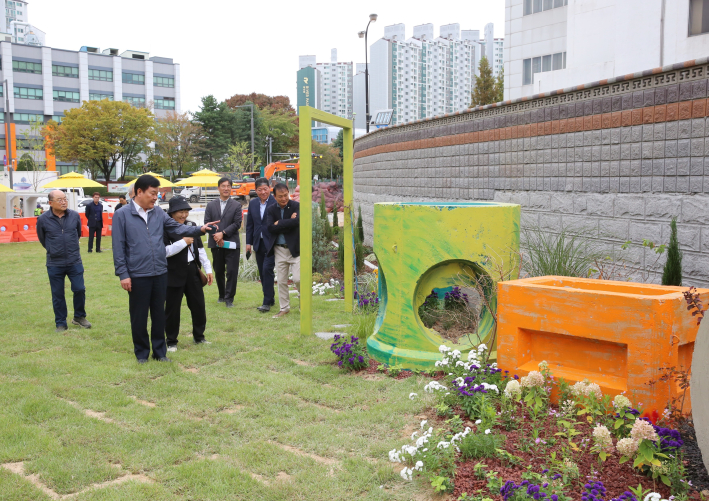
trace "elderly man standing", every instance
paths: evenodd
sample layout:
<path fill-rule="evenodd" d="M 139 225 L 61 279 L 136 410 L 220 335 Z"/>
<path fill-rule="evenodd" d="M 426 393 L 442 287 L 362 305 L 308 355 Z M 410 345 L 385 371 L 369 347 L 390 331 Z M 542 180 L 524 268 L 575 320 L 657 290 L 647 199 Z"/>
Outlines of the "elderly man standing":
<path fill-rule="evenodd" d="M 240 254 L 240 240 L 238 231 L 242 223 L 242 208 L 240 203 L 231 198 L 232 182 L 229 178 L 221 178 L 218 182 L 219 198 L 208 203 L 205 209 L 205 221 L 218 220 L 219 222 L 216 232 L 208 241 L 208 246 L 211 250 L 213 258 L 213 266 L 219 294 L 218 302 L 225 302 L 228 309 L 232 307 L 237 285 Z M 235 249 L 223 247 L 225 241 L 231 241 L 235 243 Z"/>
<path fill-rule="evenodd" d="M 274 268 L 275 264 L 274 255 L 267 255 L 274 241 L 266 226 L 266 210 L 277 203 L 271 193 L 269 180 L 265 178 L 260 178 L 255 181 L 255 189 L 259 198 L 251 199 L 248 208 L 246 230 L 246 252 L 254 251 L 256 259 L 263 292 L 263 304 L 256 308 L 263 313 L 268 312 L 275 303 L 274 282 Z"/>
<path fill-rule="evenodd" d="M 159 182 L 154 176 L 142 175 L 135 182 L 135 197 L 128 206 L 113 215 L 113 252 L 115 272 L 120 279 L 121 287 L 129 293 L 129 308 L 135 355 L 139 363 L 147 363 L 152 345 L 153 359 L 164 362 L 169 362 L 165 340 L 165 305 L 167 289 L 167 259 L 163 238 L 165 230 L 176 236 L 198 238 L 216 223 L 208 223 L 200 228 L 184 225 L 169 217 L 160 207 L 156 205 Z M 148 313 L 152 321 L 150 337 L 147 328 Z"/>
<path fill-rule="evenodd" d="M 52 300 L 55 317 L 56 332 L 62 332 L 67 330 L 67 307 L 65 299 L 65 277 L 69 277 L 73 294 L 74 315 L 71 323 L 86 328 L 91 328 L 91 324 L 86 320 L 85 303 L 85 289 L 83 275 L 84 270 L 80 253 L 79 240 L 81 233 L 82 223 L 78 213 L 67 208 L 67 202 L 66 194 L 59 190 L 54 190 L 47 195 L 50 210 L 38 217 L 36 228 L 39 241 L 46 250 L 46 265 L 52 293 Z"/>
<path fill-rule="evenodd" d="M 294 283 L 299 287 L 300 277 L 299 202 L 290 200 L 287 184 L 279 183 L 274 186 L 274 196 L 277 203 L 268 208 L 266 212 L 266 226 L 274 239 L 268 254 L 275 257 L 275 264 L 278 284 L 280 312 L 272 318 L 281 318 L 290 312 L 290 296 L 288 288 L 288 280 L 289 272 L 292 273 Z"/>

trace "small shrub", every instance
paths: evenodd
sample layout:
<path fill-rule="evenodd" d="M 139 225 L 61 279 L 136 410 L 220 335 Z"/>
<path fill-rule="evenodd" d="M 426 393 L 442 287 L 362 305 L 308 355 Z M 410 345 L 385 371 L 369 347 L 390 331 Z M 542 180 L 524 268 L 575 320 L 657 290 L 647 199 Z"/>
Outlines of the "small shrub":
<path fill-rule="evenodd" d="M 481 432 L 469 434 L 462 439 L 459 446 L 461 452 L 461 456 L 466 459 L 489 458 L 497 456 L 496 449 L 500 449 L 503 445 L 506 439 L 504 435 L 493 433 L 487 430 L 490 433 Z"/>
<path fill-rule="evenodd" d="M 359 370 L 368 367 L 369 363 L 367 354 L 364 346 L 359 343 L 359 338 L 350 335 L 348 343 L 348 336 L 334 335 L 334 342 L 331 346 L 331 351 L 338 357 L 338 367 L 350 370 Z"/>
<path fill-rule="evenodd" d="M 356 227 L 356 234 L 359 238 L 359 241 L 363 243 L 364 241 L 364 236 L 363 221 L 361 209 L 361 206 L 358 206 L 358 217 Z"/>
<path fill-rule="evenodd" d="M 327 237 L 327 230 L 329 226 L 327 222 L 317 216 L 317 208 L 313 205 L 313 229 L 312 236 L 313 240 L 312 251 L 313 271 L 321 273 L 331 268 L 332 264 L 329 239 Z"/>
<path fill-rule="evenodd" d="M 348 333 L 357 337 L 364 342 L 369 336 L 373 334 L 376 322 L 377 313 L 371 313 L 365 312 L 361 314 L 353 315 L 352 324 L 348 329 Z"/>
<path fill-rule="evenodd" d="M 671 229 L 671 232 L 669 244 L 667 248 L 667 257 L 662 276 L 662 285 L 681 286 L 682 284 L 682 256 L 679 247 L 677 232 L 676 218 L 673 218 L 670 225 Z"/>
<path fill-rule="evenodd" d="M 335 235 L 339 234 L 339 218 L 338 214 L 339 206 L 337 202 L 333 205 L 333 219 L 332 223 L 333 233 Z"/>

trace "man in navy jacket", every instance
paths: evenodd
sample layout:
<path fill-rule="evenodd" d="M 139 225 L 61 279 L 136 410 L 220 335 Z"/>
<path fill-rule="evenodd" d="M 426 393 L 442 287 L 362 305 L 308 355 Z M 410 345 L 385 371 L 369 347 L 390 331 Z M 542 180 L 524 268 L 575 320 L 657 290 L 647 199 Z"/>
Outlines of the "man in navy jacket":
<path fill-rule="evenodd" d="M 291 272 L 294 284 L 299 288 L 300 276 L 299 202 L 290 200 L 288 186 L 282 183 L 274 185 L 274 197 L 277 203 L 266 210 L 266 226 L 273 237 L 273 242 L 269 250 L 268 254 L 275 257 L 279 294 L 279 303 L 280 311 L 273 318 L 280 318 L 288 314 L 290 310 L 290 298 L 288 288 L 288 277 Z"/>
<path fill-rule="evenodd" d="M 262 312 L 268 312 L 275 303 L 274 280 L 275 256 L 267 254 L 273 243 L 273 239 L 266 225 L 266 210 L 277 203 L 275 199 L 271 194 L 269 180 L 265 178 L 260 178 L 255 181 L 255 188 L 258 198 L 251 199 L 248 207 L 246 231 L 246 253 L 252 250 L 255 254 L 264 297 L 262 305 L 257 308 Z"/>
<path fill-rule="evenodd" d="M 85 206 L 85 215 L 87 219 L 87 224 L 89 229 L 88 252 L 91 253 L 93 248 L 94 233 L 96 236 L 96 252 L 98 253 L 103 252 L 100 250 L 101 242 L 101 236 L 103 225 L 103 207 L 100 201 L 100 194 L 96 191 L 93 195 L 93 202 Z"/>
<path fill-rule="evenodd" d="M 160 207 L 156 205 L 159 182 L 154 176 L 142 175 L 135 181 L 135 198 L 125 208 L 114 214 L 112 232 L 115 274 L 120 278 L 121 287 L 129 293 L 129 309 L 135 356 L 140 364 L 148 361 L 152 344 L 153 358 L 160 361 L 169 362 L 165 340 L 165 313 L 164 308 L 167 290 L 167 260 L 163 237 L 165 229 L 175 236 L 199 238 L 216 223 L 208 223 L 200 228 L 184 225 L 169 217 Z M 152 322 L 150 338 L 148 335 L 147 325 L 148 313 Z"/>
<path fill-rule="evenodd" d="M 55 316 L 56 332 L 62 332 L 67 330 L 67 307 L 65 297 L 65 276 L 69 278 L 73 294 L 74 316 L 71 323 L 88 329 L 92 325 L 86 320 L 85 303 L 85 290 L 83 274 L 84 270 L 81 259 L 79 243 L 82 227 L 81 220 L 78 213 L 67 208 L 67 201 L 66 194 L 60 190 L 54 190 L 48 194 L 49 210 L 38 217 L 36 228 L 39 242 L 46 250 L 46 265 L 52 293 L 52 300 Z"/>

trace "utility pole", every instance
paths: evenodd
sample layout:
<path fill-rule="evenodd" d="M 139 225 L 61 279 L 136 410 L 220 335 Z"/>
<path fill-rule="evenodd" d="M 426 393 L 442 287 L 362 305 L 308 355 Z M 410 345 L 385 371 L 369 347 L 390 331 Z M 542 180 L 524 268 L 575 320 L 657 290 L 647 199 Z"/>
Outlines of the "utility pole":
<path fill-rule="evenodd" d="M 10 188 L 13 189 L 13 171 L 12 146 L 13 140 L 12 129 L 11 125 L 13 120 L 12 115 L 9 110 L 9 86 L 6 78 L 3 82 L 3 87 L 5 94 L 5 117 L 6 139 L 6 145 L 5 145 L 7 161 L 7 165 L 9 173 Z"/>

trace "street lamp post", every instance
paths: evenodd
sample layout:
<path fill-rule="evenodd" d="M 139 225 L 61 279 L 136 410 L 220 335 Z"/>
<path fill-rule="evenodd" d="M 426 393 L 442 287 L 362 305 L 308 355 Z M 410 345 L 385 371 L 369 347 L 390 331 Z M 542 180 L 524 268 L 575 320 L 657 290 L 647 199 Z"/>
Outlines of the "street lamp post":
<path fill-rule="evenodd" d="M 9 179 L 11 190 L 13 187 L 13 161 L 11 144 L 12 146 L 12 137 L 11 124 L 13 119 L 9 109 L 9 85 L 6 79 L 4 79 L 3 84 L 6 99 L 5 102 L 5 113 L 6 135 L 6 144 L 5 148 L 6 152 L 6 163 L 8 167 Z"/>
<path fill-rule="evenodd" d="M 250 107 L 251 109 L 251 144 L 252 164 L 252 172 L 255 167 L 254 160 L 255 162 L 254 155 L 254 107 L 253 103 L 251 104 L 242 105 L 238 106 L 234 106 L 235 108 Z"/>
<path fill-rule="evenodd" d="M 377 14 L 370 14 L 369 19 L 366 30 L 358 33 L 360 38 L 364 38 L 365 42 L 365 90 L 366 110 L 365 114 L 366 126 L 366 132 L 369 132 L 370 117 L 369 104 L 369 97 L 368 84 L 369 80 L 368 69 L 368 45 L 367 43 L 368 29 L 371 22 L 376 22 L 377 18 Z"/>

